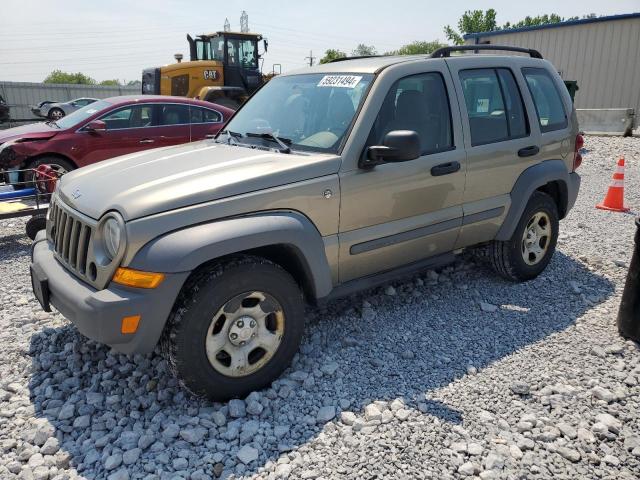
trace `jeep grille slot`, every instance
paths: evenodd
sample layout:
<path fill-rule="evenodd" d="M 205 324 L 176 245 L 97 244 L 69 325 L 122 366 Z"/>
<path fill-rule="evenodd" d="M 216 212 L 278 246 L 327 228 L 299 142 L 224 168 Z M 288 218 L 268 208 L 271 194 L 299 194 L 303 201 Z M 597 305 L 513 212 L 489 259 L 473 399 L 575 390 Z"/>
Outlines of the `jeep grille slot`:
<path fill-rule="evenodd" d="M 59 199 L 53 199 L 50 205 L 50 240 L 53 244 L 53 248 L 59 261 L 63 263 L 68 269 L 90 282 L 90 279 L 86 278 L 87 265 L 93 232 L 93 228 L 77 216 L 62 207 L 59 203 Z"/>

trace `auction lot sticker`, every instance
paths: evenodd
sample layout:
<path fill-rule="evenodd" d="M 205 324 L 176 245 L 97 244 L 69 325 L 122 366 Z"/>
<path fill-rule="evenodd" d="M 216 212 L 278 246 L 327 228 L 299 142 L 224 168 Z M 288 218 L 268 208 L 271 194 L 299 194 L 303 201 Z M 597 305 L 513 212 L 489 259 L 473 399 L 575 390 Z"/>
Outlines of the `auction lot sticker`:
<path fill-rule="evenodd" d="M 332 87 L 353 88 L 357 85 L 362 78 L 362 76 L 344 75 L 325 75 L 320 81 L 317 86 L 320 87 Z"/>

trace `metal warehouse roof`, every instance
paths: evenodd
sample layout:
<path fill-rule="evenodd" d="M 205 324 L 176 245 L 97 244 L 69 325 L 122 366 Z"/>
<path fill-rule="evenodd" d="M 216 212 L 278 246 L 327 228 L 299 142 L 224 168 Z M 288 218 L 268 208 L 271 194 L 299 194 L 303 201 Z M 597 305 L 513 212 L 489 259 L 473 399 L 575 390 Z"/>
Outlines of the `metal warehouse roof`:
<path fill-rule="evenodd" d="M 623 14 L 591 18 L 581 19 L 549 24 L 509 29 L 474 33 L 464 35 L 463 38 L 466 39 L 480 38 L 488 36 L 492 36 L 545 29 L 593 23 L 609 21 L 614 21 L 635 18 L 640 18 L 640 12 L 635 13 Z"/>

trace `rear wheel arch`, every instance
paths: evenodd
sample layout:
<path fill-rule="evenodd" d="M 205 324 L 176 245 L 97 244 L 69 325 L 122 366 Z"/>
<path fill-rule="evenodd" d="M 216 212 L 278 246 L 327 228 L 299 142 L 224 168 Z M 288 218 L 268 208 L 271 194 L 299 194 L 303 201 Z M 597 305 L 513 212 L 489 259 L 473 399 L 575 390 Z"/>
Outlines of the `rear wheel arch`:
<path fill-rule="evenodd" d="M 532 166 L 525 170 L 517 179 L 510 193 L 511 199 L 511 205 L 503 223 L 494 239 L 501 241 L 509 240 L 516 228 L 529 201 L 535 192 L 539 191 L 548 195 L 553 198 L 558 208 L 559 218 L 564 218 L 567 212 L 568 200 L 568 183 L 569 173 L 565 164 L 562 160 L 557 159 L 553 160 L 547 160 Z"/>

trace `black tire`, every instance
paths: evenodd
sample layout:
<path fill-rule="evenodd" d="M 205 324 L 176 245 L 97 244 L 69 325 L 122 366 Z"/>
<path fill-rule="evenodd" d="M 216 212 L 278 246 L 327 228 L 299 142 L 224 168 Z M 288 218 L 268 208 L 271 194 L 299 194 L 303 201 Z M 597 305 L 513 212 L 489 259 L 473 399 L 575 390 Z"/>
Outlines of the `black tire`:
<path fill-rule="evenodd" d="M 506 279 L 516 282 L 522 282 L 530 280 L 536 277 L 546 268 L 554 253 L 558 237 L 559 219 L 557 205 L 550 196 L 542 192 L 536 191 L 530 198 L 518 224 L 511 238 L 507 241 L 494 241 L 488 247 L 486 253 L 495 271 Z M 551 230 L 545 252 L 535 264 L 531 265 L 526 262 L 523 250 L 523 237 L 529 223 L 537 213 L 543 213 L 547 215 Z"/>
<path fill-rule="evenodd" d="M 53 108 L 48 112 L 47 117 L 48 119 L 54 121 L 64 117 L 66 115 L 64 111 L 62 109 L 58 108 Z"/>
<path fill-rule="evenodd" d="M 304 326 L 304 310 L 301 290 L 292 277 L 281 267 L 263 258 L 251 256 L 241 256 L 223 262 L 197 274 L 185 284 L 177 300 L 164 331 L 161 341 L 161 350 L 181 384 L 195 395 L 208 397 L 213 400 L 222 401 L 232 398 L 243 398 L 251 392 L 263 388 L 275 380 L 290 363 L 300 344 Z M 278 302 L 284 314 L 284 330 L 280 343 L 272 357 L 256 371 L 245 376 L 237 377 L 225 375 L 214 368 L 207 355 L 205 343 L 212 322 L 219 311 L 227 302 L 240 294 L 252 291 L 265 292 Z M 223 329 L 228 331 L 226 319 Z"/>
<path fill-rule="evenodd" d="M 39 214 L 32 217 L 27 221 L 26 228 L 26 233 L 29 238 L 33 241 L 39 231 L 46 229 L 46 215 L 42 214 Z"/>

